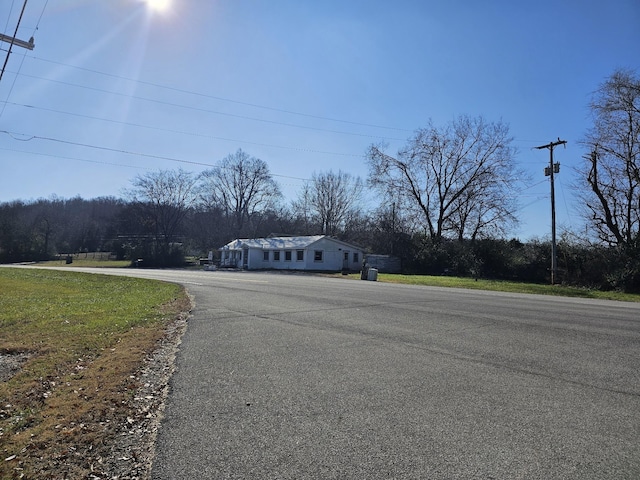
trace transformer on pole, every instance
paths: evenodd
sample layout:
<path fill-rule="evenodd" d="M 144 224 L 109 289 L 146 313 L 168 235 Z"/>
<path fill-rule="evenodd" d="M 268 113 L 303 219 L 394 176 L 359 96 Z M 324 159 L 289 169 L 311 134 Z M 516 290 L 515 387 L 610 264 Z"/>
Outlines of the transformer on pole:
<path fill-rule="evenodd" d="M 558 139 L 558 140 L 542 146 L 534 147 L 537 149 L 549 149 L 550 153 L 550 157 L 549 166 L 544 169 L 545 176 L 550 176 L 551 198 L 552 235 L 551 270 L 551 285 L 555 284 L 557 277 L 557 259 L 556 236 L 555 202 L 554 174 L 559 173 L 560 168 L 560 164 L 553 161 L 553 150 L 555 146 L 562 145 L 566 145 L 567 141 Z"/>

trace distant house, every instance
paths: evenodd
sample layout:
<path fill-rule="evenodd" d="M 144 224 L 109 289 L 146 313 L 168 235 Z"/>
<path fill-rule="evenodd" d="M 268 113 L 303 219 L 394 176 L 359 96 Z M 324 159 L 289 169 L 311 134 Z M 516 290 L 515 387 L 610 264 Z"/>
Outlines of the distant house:
<path fill-rule="evenodd" d="M 220 248 L 220 266 L 253 270 L 267 269 L 290 270 L 326 271 L 339 271 L 343 270 L 358 271 L 362 268 L 363 250 L 358 247 L 325 235 L 315 236 L 281 237 L 275 237 L 251 239 L 236 239 Z"/>

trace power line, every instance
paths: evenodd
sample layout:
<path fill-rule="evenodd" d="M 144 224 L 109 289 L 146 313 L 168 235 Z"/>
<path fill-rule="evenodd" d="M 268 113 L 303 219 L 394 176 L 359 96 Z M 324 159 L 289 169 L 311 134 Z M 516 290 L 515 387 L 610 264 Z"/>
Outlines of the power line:
<path fill-rule="evenodd" d="M 74 87 L 127 98 L 144 101 L 177 108 L 185 109 L 235 118 L 290 127 L 352 136 L 378 139 L 403 141 L 405 139 L 390 137 L 385 137 L 322 128 L 264 119 L 242 115 L 224 112 L 165 101 L 144 97 L 83 85 L 26 74 L 22 74 L 22 76 L 46 81 Z"/>
<path fill-rule="evenodd" d="M 41 156 L 45 157 L 52 158 L 67 160 L 71 160 L 89 163 L 98 164 L 121 167 L 138 169 L 153 170 L 152 168 L 125 164 L 80 158 L 39 152 L 14 149 L 0 147 L 0 150 L 18 153 Z"/>
<path fill-rule="evenodd" d="M 408 132 L 413 130 L 365 123 L 327 117 L 271 107 L 253 103 L 236 100 L 168 86 L 152 82 L 140 80 L 56 61 L 33 56 L 29 56 L 33 59 L 104 76 L 123 80 L 180 93 L 263 109 L 271 111 L 353 125 Z M 254 121 L 310 130 L 322 131 L 330 133 L 380 139 L 385 140 L 404 141 L 405 139 L 394 137 L 384 137 L 308 126 L 258 118 L 196 107 L 144 97 L 58 80 L 51 79 L 34 75 L 22 74 L 22 76 L 60 84 L 77 88 L 81 88 L 114 95 L 185 109 L 189 109 L 202 112 Z M 513 139 L 517 142 L 534 143 L 534 140 L 522 139 Z M 331 154 L 353 156 L 348 154 L 338 154 L 330 152 L 317 152 Z M 290 147 L 274 146 L 278 148 L 288 148 Z M 290 149 L 299 150 L 296 146 Z"/>
<path fill-rule="evenodd" d="M 39 140 L 82 147 L 122 154 L 169 161 L 197 166 L 201 166 L 213 168 L 219 166 L 214 164 L 163 156 L 159 155 L 136 152 L 108 147 L 66 140 L 50 137 L 31 135 L 3 130 L 0 130 L 0 133 L 6 134 L 15 140 L 25 142 L 35 140 Z M 285 178 L 303 181 L 307 181 L 308 179 L 277 174 L 270 174 L 275 177 Z M 19 137 L 26 137 L 24 138 L 17 138 Z"/>
<path fill-rule="evenodd" d="M 33 59 L 54 64 L 109 77 L 154 87 L 185 94 L 246 106 L 282 113 L 316 119 L 347 124 L 352 125 L 398 131 L 412 132 L 413 130 L 352 121 L 299 112 L 283 109 L 242 101 L 212 95 L 164 85 L 156 83 L 127 77 L 78 66 L 34 56 L 31 56 Z"/>
<path fill-rule="evenodd" d="M 12 0 L 11 6 L 9 12 L 5 26 L 4 31 L 7 31 L 9 24 L 12 12 L 15 4 L 15 0 Z"/>
<path fill-rule="evenodd" d="M 264 119 L 196 107 L 144 97 L 87 86 L 23 73 L 21 76 L 88 90 L 170 106 L 185 109 L 255 121 L 303 129 L 383 140 L 406 141 L 406 139 L 363 134 L 337 130 L 327 129 Z M 311 150 L 300 147 L 291 147 L 279 145 L 264 144 L 243 140 L 220 138 L 219 139 L 239 142 L 256 145 L 326 154 L 357 157 L 361 155 Z M 364 126 L 371 126 L 379 128 L 394 129 L 393 127 L 385 127 L 352 122 L 281 110 L 269 107 L 258 106 L 257 107 L 314 118 L 322 119 Z M 57 113 L 97 119 L 102 121 L 118 123 L 119 121 L 50 109 L 29 105 L 15 103 L 12 105 L 51 111 Z M 514 138 L 513 142 L 526 143 L 539 143 L 532 140 Z M 219 99 L 219 97 L 185 91 L 184 92 L 214 99 Z M 136 124 L 129 125 L 145 128 L 163 130 L 156 127 Z M 240 104 L 251 105 L 245 102 L 223 99 L 223 100 Z M 166 131 L 190 135 L 190 133 L 167 129 Z M 175 88 L 159 86 L 159 87 L 180 92 L 184 91 Z M 79 67 L 73 67 L 82 70 L 93 72 L 93 70 Z M 116 78 L 129 79 L 115 75 L 111 75 Z M 535 164 L 535 162 L 521 162 L 528 164 Z M 395 128 L 400 131 L 409 131 L 403 129 Z M 141 81 L 139 83 L 151 83 Z M 51 62 L 56 64 L 59 62 Z"/>
<path fill-rule="evenodd" d="M 50 158 L 75 161 L 100 165 L 137 169 L 151 171 L 157 170 L 157 168 L 119 163 L 88 159 L 54 154 L 6 148 L 0 147 L 0 151 L 7 151 L 22 154 L 26 154 Z M 302 179 L 295 177 L 290 177 L 271 173 L 270 176 L 301 181 L 310 181 L 307 179 Z M 285 181 L 279 181 L 279 185 L 284 186 L 297 187 L 299 184 L 288 183 Z"/>
<path fill-rule="evenodd" d="M 39 17 L 35 27 L 33 31 L 33 35 L 35 35 L 35 33 L 38 29 L 41 21 L 43 17 L 45 11 L 48 5 L 49 0 L 46 0 Z"/>
<path fill-rule="evenodd" d="M 139 152 L 134 152 L 126 150 L 61 139 L 56 138 L 25 134 L 23 133 L 0 130 L 0 133 L 6 134 L 16 141 L 27 142 L 34 140 L 40 140 L 94 149 L 128 155 L 157 159 L 198 166 L 209 167 L 214 168 L 220 165 L 204 162 L 194 161 Z M 141 168 L 148 169 L 144 167 L 94 160 L 83 159 L 75 157 L 63 156 L 37 152 L 3 148 L 0 147 L 0 150 L 11 151 L 63 159 L 75 160 L 92 163 L 133 168 Z M 535 187 L 546 181 L 543 180 L 532 185 L 526 186 L 516 194 L 521 197 L 537 197 L 533 201 L 523 206 L 520 206 L 509 213 L 515 213 L 547 197 L 547 195 L 533 194 L 524 196 L 522 192 Z M 273 177 L 283 178 L 306 182 L 310 180 L 303 178 L 271 173 Z"/>
<path fill-rule="evenodd" d="M 49 137 L 25 134 L 16 132 L 12 132 L 4 130 L 0 130 L 0 133 L 4 133 L 16 140 L 25 142 L 33 140 L 40 140 L 76 146 L 117 153 L 129 155 L 133 155 L 142 157 L 172 161 L 186 164 L 210 167 L 214 167 L 215 165 L 209 163 L 199 162 L 145 153 L 139 152 L 135 152 L 103 146 L 94 145 L 86 143 L 77 142 Z M 27 138 L 19 138 L 15 136 L 21 136 Z"/>
<path fill-rule="evenodd" d="M 228 138 L 194 132 L 183 131 L 160 127 L 117 120 L 65 111 L 31 105 L 12 102 L 4 102 L 5 106 L 9 105 L 21 107 L 54 113 L 101 121 L 116 124 L 165 132 L 190 136 L 207 138 L 238 143 L 243 143 L 258 146 L 291 150 L 310 153 L 316 153 L 326 155 L 356 157 L 357 159 L 365 156 L 361 154 L 351 154 L 347 153 L 323 151 L 305 148 L 262 143 Z"/>

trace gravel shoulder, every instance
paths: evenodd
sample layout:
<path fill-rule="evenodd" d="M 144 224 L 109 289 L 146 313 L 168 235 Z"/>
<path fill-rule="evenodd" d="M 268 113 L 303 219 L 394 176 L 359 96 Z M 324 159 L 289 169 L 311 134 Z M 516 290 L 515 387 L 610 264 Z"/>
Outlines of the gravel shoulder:
<path fill-rule="evenodd" d="M 165 335 L 155 350 L 149 354 L 144 366 L 136 377 L 141 387 L 134 394 L 130 414 L 116 422 L 112 443 L 108 446 L 110 453 L 97 468 L 93 478 L 104 478 L 124 480 L 134 479 L 149 480 L 155 451 L 154 447 L 158 429 L 163 417 L 165 402 L 169 392 L 169 381 L 175 369 L 175 358 L 188 322 L 189 312 L 180 315 L 167 327 Z M 195 300 L 191 296 L 192 308 Z"/>

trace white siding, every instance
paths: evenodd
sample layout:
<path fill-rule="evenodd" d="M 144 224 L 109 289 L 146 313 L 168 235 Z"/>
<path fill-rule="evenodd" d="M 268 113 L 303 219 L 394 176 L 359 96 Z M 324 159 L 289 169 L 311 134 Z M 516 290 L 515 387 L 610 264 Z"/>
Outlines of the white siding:
<path fill-rule="evenodd" d="M 361 266 L 362 251 L 356 247 L 342 243 L 327 237 L 324 237 L 319 240 L 308 247 L 308 255 L 306 259 L 306 263 L 307 269 L 312 270 L 339 271 L 343 269 L 343 261 L 345 252 L 349 254 L 347 266 L 350 270 L 359 271 Z M 322 262 L 314 262 L 315 255 L 314 254 L 317 249 L 323 252 L 323 257 Z M 358 261 L 353 262 L 353 253 L 357 253 Z"/>
<path fill-rule="evenodd" d="M 332 271 L 341 271 L 345 265 L 349 270 L 360 271 L 363 254 L 362 250 L 356 247 L 325 236 L 312 236 L 310 237 L 292 237 L 261 239 L 234 240 L 221 249 L 221 265 L 242 268 L 244 264 L 249 270 L 269 269 L 292 270 Z M 316 261 L 315 251 L 322 251 L 322 261 Z M 274 255 L 275 251 L 279 252 L 280 260 L 274 262 Z M 240 257 L 248 250 L 248 257 L 246 262 Z M 298 261 L 298 251 L 303 251 L 303 259 Z M 292 252 L 290 260 L 286 260 L 286 251 Z M 230 257 L 229 261 L 224 261 L 227 251 Z M 268 260 L 264 260 L 264 252 L 268 252 Z M 348 254 L 348 261 L 344 262 L 345 253 Z M 231 261 L 234 255 L 237 261 Z"/>
<path fill-rule="evenodd" d="M 253 270 L 263 268 L 268 268 L 268 266 L 263 265 L 263 257 L 262 250 L 250 248 L 249 251 L 247 268 Z"/>

